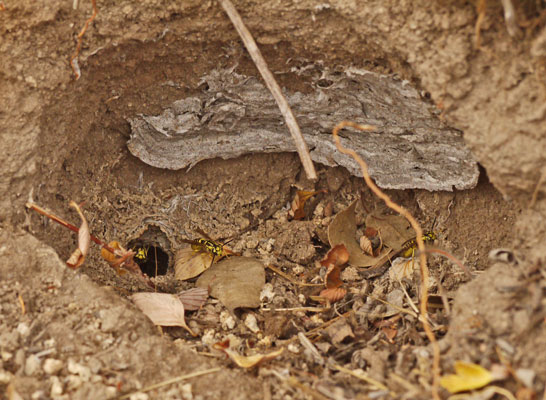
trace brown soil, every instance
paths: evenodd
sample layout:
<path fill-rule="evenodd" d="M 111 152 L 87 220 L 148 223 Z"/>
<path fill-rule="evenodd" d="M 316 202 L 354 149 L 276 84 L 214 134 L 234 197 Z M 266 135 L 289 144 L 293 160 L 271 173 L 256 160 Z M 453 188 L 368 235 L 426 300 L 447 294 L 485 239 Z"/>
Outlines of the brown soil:
<path fill-rule="evenodd" d="M 217 159 L 201 162 L 188 171 L 159 170 L 142 163 L 126 150 L 130 129 L 127 119 L 139 114 L 158 114 L 175 100 L 192 94 L 202 76 L 215 68 L 235 66 L 238 73 L 257 76 L 257 71 L 217 2 L 101 1 L 98 16 L 85 35 L 80 60 L 82 78 L 74 80 L 68 61 L 75 48 L 75 37 L 92 11 L 87 1 L 75 12 L 67 1 L 54 0 L 42 7 L 29 0 L 5 1 L 0 15 L 0 124 L 5 152 L 0 176 L 0 252 L 3 262 L 0 268 L 0 397 L 88 399 L 113 397 L 185 374 L 220 366 L 220 371 L 153 390 L 149 398 L 311 398 L 430 398 L 432 349 L 418 320 L 402 313 L 397 336 L 390 343 L 376 325 L 388 308 L 368 298 L 368 294 L 393 302 L 401 289 L 388 275 L 364 282 L 352 268 L 342 274 L 350 293 L 336 308 L 319 314 L 309 311 L 266 311 L 319 305 L 308 298 L 318 290 L 293 284 L 268 269 L 266 279 L 276 296 L 261 308 L 236 311 L 234 328 L 225 327 L 226 308 L 213 299 L 186 319 L 199 336 L 193 339 L 186 331 L 172 328 L 159 332 L 127 297 L 147 287 L 129 274 L 118 275 L 93 247 L 83 267 L 75 273 L 63 264 L 77 244 L 76 234 L 24 209 L 29 198 L 75 224 L 79 217 L 67 207 L 70 200 L 81 202 L 94 236 L 129 244 L 147 234 L 171 256 L 168 273 L 156 279 L 159 290 L 174 293 L 195 283 L 174 281 L 171 257 L 185 239 L 196 237 L 198 228 L 216 239 L 233 239 L 229 246 L 239 253 L 275 265 L 298 280 L 310 280 L 322 273 L 316 264 L 328 251 L 326 229 L 332 218 L 323 211 L 332 203 L 334 215 L 360 196 L 366 210 L 389 212 L 361 181 L 342 170 L 317 165 L 319 181 L 308 182 L 296 154 L 255 154 L 229 160 Z M 471 2 L 385 2 L 360 4 L 348 2 L 236 2 L 273 72 L 286 72 L 293 66 L 320 61 L 332 68 L 352 66 L 404 77 L 432 99 L 448 124 L 464 131 L 465 139 L 483 168 L 477 188 L 458 192 L 389 191 L 389 195 L 416 215 L 425 228 L 433 226 L 439 237 L 437 245 L 462 260 L 473 276 L 441 257 L 431 256 L 432 294 L 442 294 L 451 306 L 430 311 L 442 349 L 442 371 L 452 372 L 454 360 L 473 361 L 487 368 L 505 361 L 515 370 L 531 370 L 536 376 L 531 382 L 509 378 L 498 384 L 513 392 L 527 389 L 542 397 L 546 382 L 545 333 L 546 196 L 539 182 L 544 173 L 546 141 L 544 4 L 522 1 L 516 8 L 522 28 L 519 40 L 508 36 L 500 4 L 490 4 L 481 27 L 481 50 L 474 49 L 476 10 Z M 229 337 L 241 350 L 267 352 L 280 345 L 289 349 L 281 356 L 249 371 L 240 369 L 210 346 Z M 286 207 L 298 189 L 329 189 L 309 202 L 305 221 L 286 221 Z M 325 364 L 306 354 L 297 336 L 351 311 L 346 318 L 312 336 Z M 334 363 L 352 370 L 360 369 L 389 388 L 385 392 L 333 368 Z M 294 73 L 277 74 L 281 86 L 305 92 L 307 86 Z M 508 248 L 517 261 L 489 258 L 490 250 Z M 243 322 L 247 313 L 255 314 L 261 332 L 253 333 Z M 418 302 L 418 282 L 405 283 L 413 302 Z M 51 371 L 47 359 L 59 360 L 59 370 Z"/>

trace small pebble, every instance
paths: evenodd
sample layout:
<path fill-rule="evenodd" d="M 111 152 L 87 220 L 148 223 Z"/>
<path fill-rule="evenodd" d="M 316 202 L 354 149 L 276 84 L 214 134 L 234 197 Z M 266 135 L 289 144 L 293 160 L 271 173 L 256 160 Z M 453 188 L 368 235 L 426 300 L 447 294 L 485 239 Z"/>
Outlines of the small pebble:
<path fill-rule="evenodd" d="M 66 389 L 68 391 L 72 391 L 77 389 L 81 386 L 83 382 L 81 378 L 79 376 L 75 375 L 69 375 L 66 379 L 67 384 Z"/>
<path fill-rule="evenodd" d="M 55 375 L 61 370 L 63 366 L 63 362 L 59 360 L 50 358 L 49 358 L 44 361 L 43 368 L 44 372 L 49 375 Z"/>
<path fill-rule="evenodd" d="M 39 358 L 34 355 L 30 355 L 26 360 L 24 369 L 25 375 L 30 376 L 34 375 L 40 368 L 41 364 L 41 362 Z"/>
<path fill-rule="evenodd" d="M 261 292 L 260 295 L 260 301 L 265 302 L 270 302 L 275 296 L 274 290 L 273 289 L 273 285 L 270 283 L 266 283 L 263 287 Z"/>
<path fill-rule="evenodd" d="M 57 376 L 52 376 L 50 379 L 51 384 L 50 393 L 50 397 L 54 398 L 60 396 L 63 392 L 63 388 L 62 384 Z"/>
<path fill-rule="evenodd" d="M 236 322 L 232 315 L 228 312 L 227 311 L 223 311 L 220 315 L 220 322 L 223 330 L 230 330 L 234 328 L 236 324 Z"/>
<path fill-rule="evenodd" d="M 67 367 L 68 371 L 72 374 L 79 375 L 83 381 L 89 381 L 89 380 L 91 376 L 91 372 L 90 368 L 87 367 L 77 363 L 72 359 L 70 359 L 69 358 Z"/>
<path fill-rule="evenodd" d="M 24 338 L 28 336 L 30 332 L 30 330 L 29 325 L 24 322 L 22 322 L 18 324 L 17 328 L 17 332 Z"/>
<path fill-rule="evenodd" d="M 0 384 L 7 384 L 10 382 L 13 377 L 13 375 L 9 372 L 2 369 L 0 369 Z"/>
<path fill-rule="evenodd" d="M 300 349 L 299 346 L 293 343 L 290 343 L 287 347 L 288 351 L 289 351 L 295 354 L 299 354 L 300 353 Z"/>
<path fill-rule="evenodd" d="M 254 314 L 248 313 L 245 318 L 244 323 L 247 328 L 254 333 L 256 333 L 260 331 L 259 327 L 258 326 L 257 320 Z"/>

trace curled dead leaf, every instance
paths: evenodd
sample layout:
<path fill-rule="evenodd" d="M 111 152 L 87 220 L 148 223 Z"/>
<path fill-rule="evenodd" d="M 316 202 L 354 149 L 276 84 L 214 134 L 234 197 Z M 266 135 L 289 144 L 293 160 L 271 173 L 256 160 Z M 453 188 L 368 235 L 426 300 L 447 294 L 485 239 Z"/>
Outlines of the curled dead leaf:
<path fill-rule="evenodd" d="M 319 296 L 326 299 L 331 303 L 337 302 L 338 301 L 344 298 L 347 293 L 347 290 L 341 287 L 337 287 L 335 288 L 328 288 L 324 289 L 320 292 Z"/>
<path fill-rule="evenodd" d="M 379 253 L 377 257 L 366 254 L 362 251 L 356 239 L 356 230 L 357 228 L 355 216 L 355 210 L 358 200 L 355 200 L 350 206 L 336 214 L 328 228 L 328 239 L 331 246 L 334 247 L 339 244 L 344 244 L 349 254 L 349 264 L 358 267 L 368 267 L 376 264 L 380 258 L 387 254 L 388 250 L 384 249 Z"/>
<path fill-rule="evenodd" d="M 302 220 L 305 216 L 304 207 L 307 200 L 313 196 L 320 193 L 326 193 L 326 190 L 321 190 L 317 191 L 297 191 L 296 195 L 292 201 L 290 210 L 288 212 L 288 218 L 295 220 Z"/>
<path fill-rule="evenodd" d="M 192 249 L 192 247 L 188 247 L 179 250 L 175 255 L 175 262 L 174 266 L 175 270 L 175 279 L 180 280 L 186 280 L 198 276 L 211 266 L 212 260 L 212 256 L 210 253 Z"/>
<path fill-rule="evenodd" d="M 346 248 L 343 244 L 339 244 L 330 250 L 320 264 L 328 268 L 324 279 L 326 288 L 320 292 L 320 296 L 332 302 L 340 301 L 346 294 L 346 290 L 341 287 L 343 283 L 340 278 L 341 270 L 343 265 L 346 264 L 349 259 L 349 254 Z"/>
<path fill-rule="evenodd" d="M 143 292 L 132 295 L 131 298 L 135 304 L 155 325 L 164 326 L 179 326 L 185 328 L 192 336 L 196 336 L 192 330 L 186 324 L 184 315 L 185 313 L 184 306 L 181 300 L 175 295 L 164 293 Z"/>
<path fill-rule="evenodd" d="M 214 348 L 223 352 L 229 356 L 239 367 L 246 368 L 251 368 L 258 365 L 262 363 L 273 359 L 277 357 L 283 353 L 284 349 L 285 348 L 281 348 L 275 351 L 265 354 L 257 354 L 249 356 L 244 356 L 239 354 L 235 351 L 227 347 L 226 346 L 226 342 L 221 342 L 213 345 Z"/>
<path fill-rule="evenodd" d="M 365 254 L 369 256 L 373 256 L 374 251 L 373 248 L 372 243 L 369 238 L 368 238 L 364 235 L 360 237 L 360 242 L 359 240 L 360 247 Z"/>
<path fill-rule="evenodd" d="M 106 247 L 101 248 L 101 256 L 121 275 L 129 271 L 138 275 L 142 275 L 139 266 L 135 262 L 133 258 L 135 254 L 134 251 L 125 249 L 118 241 L 112 241 L 107 245 L 114 250 L 114 253 L 111 252 L 105 248 Z"/>
<path fill-rule="evenodd" d="M 209 296 L 208 290 L 205 288 L 191 288 L 193 289 L 186 290 L 178 293 L 177 296 L 182 302 L 186 310 L 191 311 L 200 309 L 203 304 L 205 303 Z"/>
<path fill-rule="evenodd" d="M 90 245 L 91 240 L 89 227 L 85 217 L 79 206 L 73 201 L 71 201 L 70 206 L 76 209 L 82 221 L 81 225 L 78 231 L 78 248 L 71 254 L 70 258 L 66 262 L 69 267 L 75 269 L 82 265 L 88 253 Z"/>
<path fill-rule="evenodd" d="M 330 249 L 327 254 L 323 260 L 321 260 L 321 265 L 330 268 L 330 266 L 339 266 L 343 265 L 347 263 L 349 259 L 349 254 L 344 244 L 339 244 Z"/>

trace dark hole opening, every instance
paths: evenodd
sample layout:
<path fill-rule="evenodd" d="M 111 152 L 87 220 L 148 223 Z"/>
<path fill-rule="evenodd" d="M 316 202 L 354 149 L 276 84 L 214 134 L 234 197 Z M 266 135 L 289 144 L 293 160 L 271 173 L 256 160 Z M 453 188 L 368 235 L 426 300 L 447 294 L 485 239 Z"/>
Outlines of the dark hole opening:
<path fill-rule="evenodd" d="M 135 243 L 130 243 L 129 247 L 137 254 L 133 258 L 138 265 L 143 273 L 150 277 L 154 277 L 158 275 L 166 275 L 169 263 L 169 256 L 160 246 L 137 242 Z"/>

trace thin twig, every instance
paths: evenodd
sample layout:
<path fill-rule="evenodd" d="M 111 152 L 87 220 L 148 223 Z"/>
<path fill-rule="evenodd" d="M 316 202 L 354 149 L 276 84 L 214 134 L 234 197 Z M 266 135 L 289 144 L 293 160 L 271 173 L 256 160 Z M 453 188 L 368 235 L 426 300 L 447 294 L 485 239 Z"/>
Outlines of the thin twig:
<path fill-rule="evenodd" d="M 289 105 L 260 51 L 251 34 L 244 24 L 241 17 L 230 0 L 218 0 L 231 20 L 251 57 L 263 78 L 268 88 L 272 94 L 286 122 L 288 128 L 295 142 L 296 148 L 308 179 L 313 180 L 317 179 L 315 168 L 311 159 L 307 145 L 301 133 L 300 129 Z"/>
<path fill-rule="evenodd" d="M 422 324 L 425 332 L 432 345 L 433 353 L 433 372 L 432 395 L 434 399 L 439 400 L 438 388 L 440 376 L 440 349 L 433 332 L 427 319 L 428 287 L 429 285 L 429 272 L 426 263 L 426 253 L 423 238 L 423 232 L 421 227 L 412 215 L 403 207 L 393 202 L 388 195 L 383 192 L 379 188 L 372 180 L 368 173 L 368 168 L 366 162 L 353 150 L 342 147 L 338 132 L 345 127 L 351 127 L 363 131 L 370 131 L 375 130 L 375 126 L 358 124 L 348 121 L 342 121 L 333 128 L 333 135 L 336 146 L 340 152 L 352 156 L 360 165 L 365 182 L 376 195 L 384 201 L 386 205 L 403 216 L 409 221 L 416 233 L 416 240 L 418 248 L 420 252 L 421 288 L 421 302 L 420 307 Z"/>
<path fill-rule="evenodd" d="M 444 250 L 432 247 L 427 247 L 425 251 L 427 253 L 434 253 L 439 254 L 447 258 L 452 261 L 458 266 L 460 267 L 463 272 L 465 272 L 471 279 L 472 275 L 469 270 L 460 260 L 450 253 Z"/>
<path fill-rule="evenodd" d="M 529 202 L 528 208 L 532 208 L 535 204 L 537 200 L 538 194 L 542 185 L 546 179 L 546 171 L 543 171 L 541 174 L 533 192 L 530 203 Z"/>
<path fill-rule="evenodd" d="M 351 370 L 341 366 L 341 365 L 336 364 L 332 366 L 339 371 L 350 375 L 354 377 L 364 381 L 378 389 L 388 391 L 388 388 L 380 382 L 368 376 L 362 372 L 363 373 L 357 373 Z"/>
<path fill-rule="evenodd" d="M 123 395 L 115 398 L 117 400 L 121 400 L 129 398 L 134 394 L 139 393 L 143 393 L 166 386 L 185 380 L 191 378 L 213 373 L 218 372 L 223 368 L 217 367 L 184 375 L 161 382 Z"/>
<path fill-rule="evenodd" d="M 310 287 L 325 286 L 322 284 L 316 284 L 300 282 L 296 281 L 296 280 L 276 267 L 272 265 L 267 265 L 267 268 L 271 269 L 271 270 L 287 280 L 292 283 L 299 286 L 312 286 Z"/>
<path fill-rule="evenodd" d="M 77 64 L 77 58 L 79 54 L 81 47 L 83 37 L 88 28 L 89 24 L 97 17 L 98 11 L 96 4 L 96 0 L 91 0 L 92 4 L 93 12 L 92 16 L 85 22 L 84 26 L 78 35 L 78 40 L 75 52 L 74 53 L 70 60 L 70 64 L 75 75 L 77 81 L 81 75 L 79 68 Z"/>
<path fill-rule="evenodd" d="M 28 202 L 25 204 L 26 208 L 33 210 L 43 215 L 65 227 L 73 231 L 74 232 L 79 233 L 79 228 L 69 223 L 61 218 L 57 216 L 45 209 L 31 202 Z M 99 239 L 92 235 L 90 235 L 91 240 L 111 253 L 115 254 L 113 249 L 105 243 Z"/>

